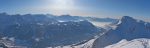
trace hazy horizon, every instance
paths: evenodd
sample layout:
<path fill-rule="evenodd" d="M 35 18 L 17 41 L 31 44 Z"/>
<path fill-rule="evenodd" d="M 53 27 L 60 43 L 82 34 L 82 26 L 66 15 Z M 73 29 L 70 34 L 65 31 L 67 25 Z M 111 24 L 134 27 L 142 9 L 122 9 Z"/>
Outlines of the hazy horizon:
<path fill-rule="evenodd" d="M 88 16 L 104 18 L 106 17 L 115 18 L 119 18 L 123 16 L 129 16 L 144 20 L 149 20 L 150 16 L 150 5 L 149 0 L 0 0 L 0 12 L 5 12 L 9 14 L 44 14 L 61 15 L 68 14 L 74 16 Z"/>

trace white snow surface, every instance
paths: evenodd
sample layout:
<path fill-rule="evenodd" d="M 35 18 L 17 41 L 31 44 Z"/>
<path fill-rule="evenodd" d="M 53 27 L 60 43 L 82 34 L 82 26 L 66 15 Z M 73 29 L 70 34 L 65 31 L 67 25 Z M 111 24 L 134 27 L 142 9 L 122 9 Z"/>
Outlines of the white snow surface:
<path fill-rule="evenodd" d="M 150 48 L 150 39 L 142 38 L 138 39 L 136 39 L 129 41 L 128 41 L 124 39 L 117 43 L 112 45 L 107 46 L 104 48 Z"/>
<path fill-rule="evenodd" d="M 93 38 L 95 39 L 92 39 L 87 42 L 83 44 L 77 45 L 71 45 L 63 46 L 51 47 L 46 47 L 49 48 L 92 48 L 94 41 L 98 38 Z"/>

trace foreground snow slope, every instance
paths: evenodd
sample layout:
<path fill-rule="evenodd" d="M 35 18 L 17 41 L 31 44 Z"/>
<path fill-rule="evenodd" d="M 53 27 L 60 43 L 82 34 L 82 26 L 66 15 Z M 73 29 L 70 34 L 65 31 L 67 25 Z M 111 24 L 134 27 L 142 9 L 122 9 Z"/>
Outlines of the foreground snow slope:
<path fill-rule="evenodd" d="M 93 44 L 96 39 L 96 38 L 89 40 L 88 42 L 82 43 L 78 45 L 71 45 L 63 46 L 51 47 L 46 47 L 49 48 L 92 48 Z"/>
<path fill-rule="evenodd" d="M 119 41 L 121 42 L 111 45 L 110 45 L 104 48 L 150 48 L 150 39 L 146 39 L 142 38 L 143 39 L 135 39 L 130 41 L 124 40 L 126 39 Z"/>

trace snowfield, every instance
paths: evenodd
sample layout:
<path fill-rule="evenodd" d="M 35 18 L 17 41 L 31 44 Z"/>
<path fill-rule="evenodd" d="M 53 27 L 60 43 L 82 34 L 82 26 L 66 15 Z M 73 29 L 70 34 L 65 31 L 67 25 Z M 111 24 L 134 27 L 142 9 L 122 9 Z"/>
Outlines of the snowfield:
<path fill-rule="evenodd" d="M 93 39 L 92 39 L 85 43 L 78 45 L 71 45 L 63 46 L 51 47 L 46 47 L 49 48 L 92 48 L 93 44 L 96 39 L 97 38 Z"/>
<path fill-rule="evenodd" d="M 104 48 L 150 48 L 150 39 L 142 38 L 140 39 L 136 39 L 129 41 L 128 41 L 125 39 L 124 39 L 117 43 L 112 45 L 107 46 Z"/>

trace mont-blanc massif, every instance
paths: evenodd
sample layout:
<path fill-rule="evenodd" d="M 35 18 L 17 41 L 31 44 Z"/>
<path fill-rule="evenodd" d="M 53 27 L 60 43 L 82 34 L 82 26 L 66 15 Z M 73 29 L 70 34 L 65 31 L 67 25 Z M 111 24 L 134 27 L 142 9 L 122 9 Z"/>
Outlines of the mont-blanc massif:
<path fill-rule="evenodd" d="M 0 0 L 0 48 L 150 48 L 150 1 L 148 0 Z"/>

